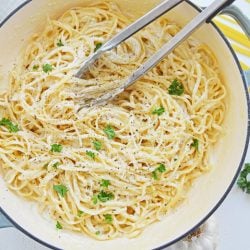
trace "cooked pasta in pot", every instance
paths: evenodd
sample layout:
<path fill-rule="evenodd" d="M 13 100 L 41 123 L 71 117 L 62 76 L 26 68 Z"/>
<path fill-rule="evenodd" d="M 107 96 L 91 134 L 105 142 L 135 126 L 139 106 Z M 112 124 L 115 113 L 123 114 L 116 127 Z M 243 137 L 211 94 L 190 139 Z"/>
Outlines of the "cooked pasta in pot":
<path fill-rule="evenodd" d="M 84 99 L 115 88 L 164 44 L 180 30 L 179 26 L 163 17 L 153 23 L 113 50 L 104 54 L 89 70 L 83 79 L 76 79 L 74 75 L 89 55 L 98 49 L 115 34 L 132 22 L 115 4 L 103 2 L 84 7 L 78 7 L 69 10 L 56 20 L 48 20 L 44 30 L 31 38 L 26 48 L 22 59 L 11 72 L 9 89 L 0 94 L 0 165 L 2 175 L 10 189 L 22 197 L 37 202 L 42 213 L 48 212 L 58 229 L 67 229 L 84 233 L 99 240 L 106 240 L 121 237 L 137 237 L 149 224 L 160 220 L 185 199 L 187 193 L 194 180 L 212 168 L 209 162 L 209 150 L 218 139 L 221 133 L 225 109 L 226 89 L 220 78 L 217 61 L 212 52 L 207 46 L 192 38 L 183 43 L 168 56 L 157 66 L 132 86 L 106 105 L 98 107 L 85 108 L 77 112 Z"/>

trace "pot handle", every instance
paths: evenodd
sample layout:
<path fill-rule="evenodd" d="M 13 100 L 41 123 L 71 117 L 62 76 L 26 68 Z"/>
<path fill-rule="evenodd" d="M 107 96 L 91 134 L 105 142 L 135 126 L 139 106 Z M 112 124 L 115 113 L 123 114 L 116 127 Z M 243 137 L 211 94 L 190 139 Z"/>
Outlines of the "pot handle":
<path fill-rule="evenodd" d="M 224 8 L 220 13 L 221 14 L 225 14 L 230 16 L 236 20 L 249 39 L 250 39 L 250 20 L 238 7 L 234 5 L 230 5 L 230 6 Z"/>
<path fill-rule="evenodd" d="M 13 227 L 12 223 L 7 219 L 6 218 L 1 211 L 1 208 L 0 211 L 0 229 L 3 228 Z"/>

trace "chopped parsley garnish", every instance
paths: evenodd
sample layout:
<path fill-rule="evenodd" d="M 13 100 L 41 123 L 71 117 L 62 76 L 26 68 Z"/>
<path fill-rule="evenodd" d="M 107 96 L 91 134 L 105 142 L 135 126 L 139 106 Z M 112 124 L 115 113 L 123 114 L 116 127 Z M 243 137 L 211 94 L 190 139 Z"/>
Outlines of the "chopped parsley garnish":
<path fill-rule="evenodd" d="M 98 151 L 101 150 L 102 146 L 102 143 L 99 141 L 95 140 L 94 142 L 93 140 L 93 144 L 94 148 Z"/>
<path fill-rule="evenodd" d="M 85 213 L 83 211 L 79 210 L 78 209 L 77 216 L 80 217 Z"/>
<path fill-rule="evenodd" d="M 152 173 L 153 178 L 156 180 L 158 179 L 157 175 L 157 171 L 155 169 Z"/>
<path fill-rule="evenodd" d="M 57 221 L 56 226 L 57 229 L 62 229 L 63 228 L 61 224 Z"/>
<path fill-rule="evenodd" d="M 191 147 L 194 147 L 197 152 L 199 147 L 199 143 L 198 139 L 193 139 L 193 144 L 192 142 Z"/>
<path fill-rule="evenodd" d="M 62 152 L 63 146 L 60 144 L 52 144 L 51 147 L 51 152 L 58 152 L 58 153 Z"/>
<path fill-rule="evenodd" d="M 162 173 L 166 171 L 166 168 L 164 164 L 160 164 L 158 168 L 156 169 L 161 173 Z"/>
<path fill-rule="evenodd" d="M 97 231 L 95 234 L 98 236 L 99 234 L 100 236 L 100 231 Z"/>
<path fill-rule="evenodd" d="M 102 179 L 101 182 L 101 187 L 108 187 L 110 185 L 110 181 L 108 180 Z"/>
<path fill-rule="evenodd" d="M 34 65 L 33 67 L 33 71 L 34 69 L 35 71 L 39 69 L 39 66 L 38 65 Z"/>
<path fill-rule="evenodd" d="M 109 192 L 101 191 L 99 194 L 92 197 L 92 200 L 94 204 L 97 204 L 98 200 L 101 202 L 106 202 L 110 200 L 113 200 L 114 198 L 114 194 Z"/>
<path fill-rule="evenodd" d="M 158 174 L 157 176 L 158 171 L 160 173 L 162 173 L 166 171 L 166 168 L 164 164 L 160 164 L 152 173 L 153 178 L 156 180 L 158 180 Z"/>
<path fill-rule="evenodd" d="M 59 39 L 58 43 L 57 41 L 57 46 L 60 47 L 64 46 L 64 44 L 63 44 L 61 39 Z"/>
<path fill-rule="evenodd" d="M 161 106 L 160 108 L 153 110 L 152 114 L 157 114 L 155 115 L 161 116 L 165 111 L 164 107 Z"/>
<path fill-rule="evenodd" d="M 51 166 L 55 169 L 57 169 L 60 164 L 60 162 L 57 162 L 55 163 Z"/>
<path fill-rule="evenodd" d="M 175 95 L 180 96 L 184 93 L 184 88 L 183 84 L 176 79 L 175 79 L 169 87 L 168 89 L 168 93 L 171 95 Z"/>
<path fill-rule="evenodd" d="M 108 139 L 114 139 L 116 135 L 114 129 L 109 125 L 105 127 L 107 128 L 104 129 L 104 133 L 107 135 Z"/>
<path fill-rule="evenodd" d="M 92 200 L 95 205 L 98 203 L 98 197 L 96 195 L 92 197 Z"/>
<path fill-rule="evenodd" d="M 238 179 L 237 182 L 238 187 L 244 191 L 245 192 L 249 194 L 250 194 L 250 177 L 249 179 L 250 175 L 250 163 L 246 163 L 243 170 L 242 170 Z"/>
<path fill-rule="evenodd" d="M 108 214 L 105 214 L 104 217 L 105 218 L 105 222 L 110 224 L 110 222 L 111 224 L 113 220 L 112 215 Z"/>
<path fill-rule="evenodd" d="M 3 126 L 5 127 L 10 131 L 8 132 L 15 133 L 19 131 L 18 125 L 16 125 L 8 119 L 4 118 L 3 117 L 1 121 L 0 119 L 0 126 Z"/>
<path fill-rule="evenodd" d="M 101 43 L 97 43 L 95 48 L 94 51 L 95 52 L 102 47 L 103 44 Z"/>
<path fill-rule="evenodd" d="M 96 155 L 95 153 L 90 151 L 86 151 L 86 155 L 93 159 L 95 159 Z"/>
<path fill-rule="evenodd" d="M 64 185 L 54 185 L 53 188 L 61 197 L 65 197 L 65 196 L 68 191 L 67 187 Z"/>
<path fill-rule="evenodd" d="M 42 67 L 44 72 L 47 73 L 51 72 L 53 69 L 52 65 L 48 64 L 44 64 L 43 67 Z"/>

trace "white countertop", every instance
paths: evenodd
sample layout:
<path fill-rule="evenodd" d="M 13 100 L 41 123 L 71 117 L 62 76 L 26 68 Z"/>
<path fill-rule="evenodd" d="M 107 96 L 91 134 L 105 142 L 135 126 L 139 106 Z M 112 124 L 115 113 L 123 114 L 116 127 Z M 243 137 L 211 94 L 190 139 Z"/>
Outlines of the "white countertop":
<path fill-rule="evenodd" d="M 224 202 L 215 213 L 214 216 L 217 222 L 219 233 L 219 239 L 218 250 L 250 250 L 250 244 L 249 230 L 250 226 L 250 195 L 244 193 L 235 186 L 230 193 Z M 47 250 L 49 249 L 34 241 L 14 228 L 0 229 L 0 250 Z M 0 0 L 0 22 L 3 18 L 3 17 L 21 3 L 25 0 Z M 244 0 L 238 0 L 236 5 L 241 6 L 244 11 L 248 11 L 248 15 L 250 13 L 250 9 L 246 10 Z M 206 6 L 205 5 L 212 0 L 204 0 L 200 1 L 198 0 L 192 2 Z M 246 162 L 250 162 L 250 150 L 246 158 Z M 250 58 L 244 60 L 250 64 Z"/>

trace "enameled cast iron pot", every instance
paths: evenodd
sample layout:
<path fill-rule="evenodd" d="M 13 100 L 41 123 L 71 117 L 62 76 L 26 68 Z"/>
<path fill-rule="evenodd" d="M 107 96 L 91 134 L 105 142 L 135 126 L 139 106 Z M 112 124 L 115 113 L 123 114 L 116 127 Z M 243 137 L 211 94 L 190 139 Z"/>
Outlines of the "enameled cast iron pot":
<path fill-rule="evenodd" d="M 140 236 L 134 239 L 123 238 L 102 242 L 72 232 L 55 230 L 54 221 L 48 222 L 39 215 L 34 205 L 18 197 L 8 190 L 1 177 L 0 182 L 0 211 L 4 215 L 0 216 L 0 227 L 14 226 L 35 240 L 49 247 L 56 249 L 106 249 L 110 250 L 135 249 L 140 250 L 157 248 L 161 249 L 179 240 L 205 221 L 220 205 L 233 186 L 245 158 L 249 140 L 249 101 L 246 80 L 235 55 L 227 40 L 213 23 L 209 23 L 202 26 L 194 35 L 198 39 L 208 45 L 214 52 L 218 60 L 220 71 L 228 91 L 226 118 L 223 125 L 225 134 L 222 135 L 211 153 L 211 160 L 214 164 L 213 170 L 198 179 L 189 193 L 186 201 L 173 213 L 166 217 L 163 221 L 155 223 L 147 228 Z M 47 16 L 56 17 L 71 7 L 84 5 L 94 1 L 88 0 L 28 0 L 6 18 L 0 26 L 0 74 L 4 77 L 0 78 L 0 88 L 6 88 L 9 71 L 18 57 L 21 49 L 25 44 L 30 35 L 44 28 Z M 137 18 L 157 4 L 160 0 L 115 0 L 123 10 Z M 169 18 L 182 26 L 201 11 L 189 2 L 185 1 L 167 14 Z M 229 14 L 237 14 L 239 19 L 243 20 L 236 9 L 228 8 Z M 245 29 L 250 28 L 245 19 Z"/>

